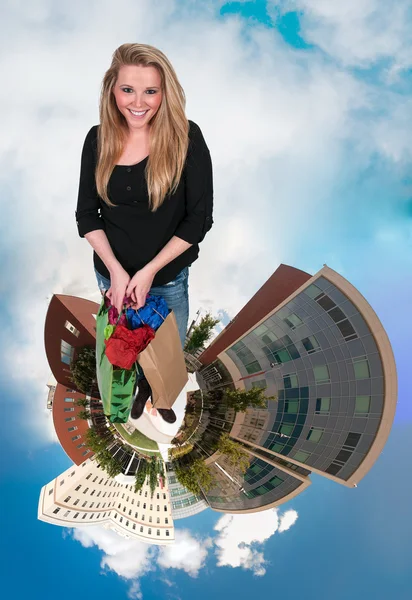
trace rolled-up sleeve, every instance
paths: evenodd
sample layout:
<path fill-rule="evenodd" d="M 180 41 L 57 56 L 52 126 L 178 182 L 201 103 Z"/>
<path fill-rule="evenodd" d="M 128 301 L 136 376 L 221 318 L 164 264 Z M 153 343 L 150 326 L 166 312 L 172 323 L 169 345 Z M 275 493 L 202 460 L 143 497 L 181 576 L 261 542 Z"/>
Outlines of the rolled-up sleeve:
<path fill-rule="evenodd" d="M 87 134 L 82 151 L 80 176 L 77 207 L 75 213 L 79 236 L 83 238 L 89 232 L 95 230 L 104 229 L 103 223 L 99 214 L 100 202 L 95 180 L 96 156 L 97 132 L 97 126 L 93 126 Z"/>
<path fill-rule="evenodd" d="M 213 225 L 213 181 L 212 164 L 209 150 L 198 125 L 190 120 L 189 145 L 184 173 L 185 183 L 185 193 L 186 215 L 177 228 L 175 235 L 191 244 L 200 243 Z"/>

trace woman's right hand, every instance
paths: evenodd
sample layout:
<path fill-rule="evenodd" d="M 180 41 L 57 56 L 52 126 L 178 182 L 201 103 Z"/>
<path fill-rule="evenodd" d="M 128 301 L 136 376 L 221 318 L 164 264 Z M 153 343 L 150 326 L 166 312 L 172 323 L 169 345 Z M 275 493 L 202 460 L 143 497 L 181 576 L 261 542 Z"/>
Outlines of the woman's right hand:
<path fill-rule="evenodd" d="M 120 266 L 110 273 L 111 286 L 107 292 L 106 291 L 106 296 L 110 299 L 112 306 L 117 308 L 119 315 L 123 307 L 123 303 L 125 295 L 126 290 L 131 279 L 127 272 Z"/>

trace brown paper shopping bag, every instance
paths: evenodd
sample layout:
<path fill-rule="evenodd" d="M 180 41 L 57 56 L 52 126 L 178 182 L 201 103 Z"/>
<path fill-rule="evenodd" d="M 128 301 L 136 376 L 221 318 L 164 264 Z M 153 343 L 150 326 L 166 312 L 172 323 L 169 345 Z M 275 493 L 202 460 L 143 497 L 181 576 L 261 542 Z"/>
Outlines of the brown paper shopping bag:
<path fill-rule="evenodd" d="M 188 381 L 188 376 L 176 320 L 174 313 L 170 312 L 162 324 L 156 332 L 156 336 L 138 357 L 138 361 L 152 390 L 152 404 L 157 408 L 168 409 L 172 407 L 178 396 Z"/>

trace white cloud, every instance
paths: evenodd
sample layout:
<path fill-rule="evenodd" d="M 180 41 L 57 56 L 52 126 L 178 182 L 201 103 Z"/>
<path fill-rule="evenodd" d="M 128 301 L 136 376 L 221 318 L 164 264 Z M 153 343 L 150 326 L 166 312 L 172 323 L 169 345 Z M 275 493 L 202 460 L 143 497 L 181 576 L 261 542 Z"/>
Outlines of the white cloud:
<path fill-rule="evenodd" d="M 298 513 L 296 511 L 292 510 L 287 510 L 281 517 L 279 521 L 279 526 L 278 531 L 280 532 L 287 531 L 296 521 L 298 517 Z"/>
<path fill-rule="evenodd" d="M 220 518 L 215 526 L 218 536 L 213 540 L 217 548 L 216 553 L 218 566 L 240 567 L 247 570 L 251 570 L 256 576 L 263 576 L 266 572 L 267 562 L 262 551 L 262 545 L 278 531 L 284 531 L 290 528 L 297 519 L 297 512 L 292 510 L 286 511 L 280 518 L 276 509 L 271 509 L 261 512 L 235 515 L 227 514 Z"/>
<path fill-rule="evenodd" d="M 204 565 L 208 551 L 211 545 L 211 539 L 201 540 L 194 538 L 188 530 L 175 530 L 175 541 L 174 545 L 164 546 L 160 548 L 157 562 L 160 567 L 167 568 L 181 569 L 193 577 L 197 576 L 199 571 Z"/>
<path fill-rule="evenodd" d="M 101 568 L 107 568 L 115 572 L 120 576 L 126 579 L 138 579 L 153 568 L 151 560 L 156 551 L 154 547 L 139 541 L 124 538 L 115 532 L 98 526 L 83 528 L 77 528 L 73 529 L 73 538 L 81 543 L 84 547 L 89 548 L 95 546 L 104 552 L 101 564 Z"/>
<path fill-rule="evenodd" d="M 249 27 L 246 40 L 242 18 L 228 16 L 218 19 L 219 2 L 200 3 L 195 12 L 174 0 L 155 4 L 147 0 L 120 2 L 56 3 L 51 0 L 39 0 L 28 8 L 20 3 L 7 3 L 3 8 L 0 65 L 6 85 L 0 89 L 0 107 L 3 118 L 0 142 L 0 184 L 8 205 L 8 215 L 2 226 L 2 244 L 8 255 L 3 267 L 13 313 L 11 326 L 2 331 L 7 352 L 2 361 L 23 410 L 30 410 L 30 419 L 22 419 L 22 426 L 30 429 L 40 444 L 56 441 L 49 413 L 44 410 L 49 370 L 44 352 L 43 329 L 48 300 L 53 293 L 72 294 L 99 301 L 89 245 L 78 237 L 74 217 L 77 195 L 80 154 L 86 131 L 97 122 L 99 86 L 114 49 L 126 40 L 141 40 L 162 48 L 174 65 L 188 98 L 187 116 L 200 124 L 210 149 L 214 166 L 215 224 L 201 246 L 201 256 L 191 269 L 190 286 L 191 319 L 199 307 L 216 314 L 224 309 L 232 318 L 281 263 L 294 260 L 290 225 L 293 221 L 293 240 L 303 240 L 312 227 L 321 228 L 325 219 L 332 219 L 337 179 L 356 175 L 377 152 L 396 164 L 412 158 L 412 143 L 409 128 L 410 102 L 388 89 L 373 86 L 315 52 L 310 54 L 292 52 L 274 29 Z M 377 0 L 343 3 L 302 0 L 295 5 L 306 10 L 304 33 L 336 58 L 346 56 L 350 64 L 362 64 L 389 52 L 397 65 L 410 64 L 405 44 L 406 27 L 402 7 L 392 11 L 381 35 L 374 35 L 374 28 L 388 12 Z M 350 165 L 345 153 L 349 143 L 353 149 Z M 25 93 L 10 93 L 10 89 L 20 89 L 23 76 Z M 331 40 L 327 30 L 336 31 Z"/>
<path fill-rule="evenodd" d="M 389 68 L 396 70 L 407 68 L 412 64 L 412 48 L 410 42 L 410 31 L 411 17 L 409 0 L 399 0 L 385 4 L 378 0 L 345 0 L 345 2 L 332 2 L 328 0 L 286 0 L 283 6 L 284 11 L 294 9 L 303 11 L 302 28 L 305 40 L 318 46 L 331 55 L 338 59 L 345 65 L 360 67 L 367 67 L 383 58 L 393 61 Z"/>
<path fill-rule="evenodd" d="M 73 538 L 78 541 L 86 548 L 97 546 L 103 553 L 101 568 L 112 570 L 130 583 L 128 594 L 129 598 L 142 599 L 140 584 L 141 578 L 150 571 L 154 571 L 158 566 L 163 572 L 159 577 L 169 588 L 175 584 L 163 574 L 166 569 L 179 569 L 184 571 L 192 577 L 196 577 L 204 566 L 212 541 L 208 538 L 203 540 L 195 537 L 187 530 L 175 530 L 175 543 L 167 546 L 159 546 L 149 545 L 139 541 L 124 538 L 112 531 L 99 526 L 71 529 Z"/>

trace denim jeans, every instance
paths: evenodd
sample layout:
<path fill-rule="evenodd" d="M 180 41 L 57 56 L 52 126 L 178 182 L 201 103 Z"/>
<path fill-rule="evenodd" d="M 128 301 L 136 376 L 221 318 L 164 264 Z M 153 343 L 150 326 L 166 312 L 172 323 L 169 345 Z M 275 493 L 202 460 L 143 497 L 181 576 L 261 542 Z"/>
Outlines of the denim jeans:
<path fill-rule="evenodd" d="M 181 343 L 183 348 L 186 336 L 188 324 L 189 309 L 188 288 L 188 280 L 189 268 L 187 267 L 180 272 L 174 280 L 161 286 L 155 286 L 150 289 L 149 293 L 156 296 L 163 296 L 169 308 L 173 310 L 177 323 Z M 102 295 L 110 288 L 110 279 L 105 278 L 95 270 L 98 285 Z"/>

